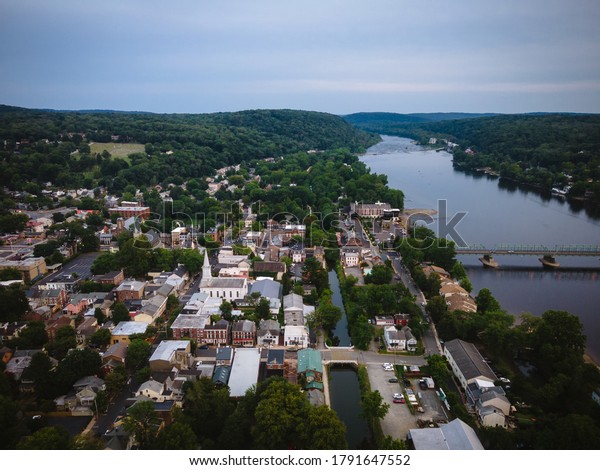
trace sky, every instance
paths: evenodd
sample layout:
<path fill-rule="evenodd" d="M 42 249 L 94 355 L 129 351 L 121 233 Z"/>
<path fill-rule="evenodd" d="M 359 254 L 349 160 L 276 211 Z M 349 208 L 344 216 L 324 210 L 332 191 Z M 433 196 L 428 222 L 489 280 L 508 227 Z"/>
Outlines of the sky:
<path fill-rule="evenodd" d="M 273 108 L 313 110 L 339 114 L 380 111 L 401 113 L 424 112 L 487 112 L 510 113 L 535 112 L 600 112 L 600 0 L 169 0 L 0 0 L 0 104 L 37 108 L 68 109 L 105 109 L 167 113 L 200 113 Z"/>

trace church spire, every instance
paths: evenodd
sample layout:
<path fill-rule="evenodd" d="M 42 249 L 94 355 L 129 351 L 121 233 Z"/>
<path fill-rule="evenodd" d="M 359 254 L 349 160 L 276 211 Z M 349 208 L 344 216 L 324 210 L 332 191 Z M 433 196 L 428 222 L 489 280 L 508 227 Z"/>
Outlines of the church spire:
<path fill-rule="evenodd" d="M 204 258 L 202 270 L 202 278 L 205 279 L 212 278 L 211 265 L 210 267 L 208 250 L 204 249 Z"/>

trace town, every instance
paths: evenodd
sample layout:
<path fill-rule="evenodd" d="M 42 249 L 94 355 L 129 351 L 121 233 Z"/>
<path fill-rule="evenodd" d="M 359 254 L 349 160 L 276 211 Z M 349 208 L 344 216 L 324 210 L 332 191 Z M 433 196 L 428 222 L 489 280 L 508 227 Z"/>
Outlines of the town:
<path fill-rule="evenodd" d="M 406 208 L 402 191 L 387 187 L 387 176 L 372 173 L 356 154 L 379 138 L 354 129 L 338 117 L 299 111 L 251 111 L 218 117 L 230 123 L 246 122 L 234 134 L 215 124 L 202 140 L 189 131 L 143 134 L 148 129 L 161 129 L 163 122 L 181 126 L 176 117 L 116 114 L 107 121 L 102 113 L 77 116 L 78 128 L 100 129 L 108 122 L 137 135 L 142 144 L 123 132 L 38 132 L 38 139 L 11 136 L 0 145 L 4 168 L 0 198 L 0 399 L 3 409 L 3 446 L 10 449 L 457 449 L 558 448 L 565 438 L 558 423 L 583 425 L 590 442 L 573 436 L 574 445 L 593 446 L 594 412 L 600 397 L 598 368 L 584 361 L 585 339 L 578 317 L 553 309 L 538 317 L 524 315 L 516 321 L 485 287 L 475 294 L 454 242 L 440 237 L 419 221 L 435 219 L 435 208 Z M 58 113 L 40 113 L 44 125 L 73 126 Z M 255 132 L 266 126 L 289 139 L 278 148 L 275 139 Z M 19 125 L 18 115 L 29 128 L 30 113 L 15 110 L 7 127 Z M 298 121 L 314 131 L 296 142 Z M 196 120 L 215 118 L 189 115 L 184 118 L 197 127 Z M 542 419 L 549 412 L 558 419 Z"/>
<path fill-rule="evenodd" d="M 456 339 L 442 347 L 433 329 L 416 338 L 409 326 L 414 315 L 428 320 L 425 298 L 403 266 L 391 242 L 407 236 L 407 214 L 385 202 L 354 202 L 336 215 L 336 263 L 346 278 L 362 287 L 371 276 L 392 273 L 385 283 L 403 283 L 422 302 L 413 312 L 369 317 L 372 332 L 360 354 L 349 344 L 338 346 L 340 339 L 329 334 L 339 319 L 339 306 L 334 306 L 333 324 L 319 301 L 316 283 L 323 282 L 318 273 L 327 269 L 327 246 L 312 243 L 304 223 L 291 217 L 258 223 L 258 215 L 240 201 L 238 225 L 203 228 L 196 224 L 179 224 L 169 232 L 160 232 L 145 223 L 157 215 L 138 197 L 129 201 L 107 194 L 103 195 L 104 210 L 67 208 L 53 211 L 19 209 L 28 219 L 22 232 L 3 236 L 1 268 L 5 287 L 26 282 L 27 306 L 20 320 L 2 324 L 0 340 L 7 345 L 1 350 L 8 374 L 24 396 L 45 396 L 28 415 L 54 423 L 67 416 L 81 418 L 74 423 L 86 423 L 82 435 L 98 436 L 107 449 L 139 448 L 142 438 L 126 425 L 130 409 L 143 401 L 151 403 L 157 431 L 172 423 L 175 409 L 186 409 L 186 391 L 193 382 L 208 378 L 215 387 L 228 387 L 230 398 L 239 399 L 260 382 L 276 375 L 301 388 L 311 404 L 331 406 L 327 368 L 333 365 L 367 366 L 371 388 L 381 394 L 379 408 L 387 410 L 390 404 L 406 404 L 401 408 L 392 408 L 382 421 L 382 432 L 403 443 L 408 437 L 414 449 L 446 447 L 483 449 L 473 430 L 461 420 L 448 421 L 449 405 L 443 390 L 419 370 L 427 364 L 423 354 L 445 355 L 471 408 L 483 426 L 507 426 L 512 407 L 503 388 L 510 380 L 495 374 L 473 345 Z M 110 261 L 129 240 L 137 250 L 178 253 L 178 262 L 174 270 L 143 269 L 134 277 L 126 276 L 129 268 L 109 270 Z M 443 268 L 425 263 L 424 274 L 440 278 L 440 292 L 450 310 L 477 311 L 477 304 L 465 289 Z M 101 229 L 94 232 L 98 252 L 79 253 L 82 238 L 67 242 L 63 233 L 52 230 L 56 221 L 94 223 Z M 66 386 L 40 392 L 44 379 L 65 360 L 78 370 Z M 240 167 L 220 168 L 214 178 L 207 178 L 209 196 L 232 186 L 224 176 Z M 90 197 L 84 188 L 76 191 L 44 190 L 44 194 L 57 199 Z M 173 203 L 168 191 L 159 192 L 164 204 Z M 46 260 L 58 256 L 62 261 L 49 265 Z M 89 358 L 77 356 L 87 350 Z"/>

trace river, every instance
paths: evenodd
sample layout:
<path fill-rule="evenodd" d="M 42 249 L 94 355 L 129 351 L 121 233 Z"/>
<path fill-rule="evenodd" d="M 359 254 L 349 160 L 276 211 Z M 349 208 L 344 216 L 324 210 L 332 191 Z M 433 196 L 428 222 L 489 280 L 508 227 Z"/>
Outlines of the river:
<path fill-rule="evenodd" d="M 438 200 L 447 200 L 447 219 L 449 226 L 456 214 L 464 212 L 465 216 L 455 225 L 457 234 L 468 244 L 482 244 L 488 247 L 505 244 L 542 245 L 550 247 L 557 245 L 597 245 L 600 239 L 600 221 L 593 212 L 554 197 L 544 197 L 536 193 L 487 175 L 457 171 L 452 167 L 452 155 L 443 151 L 426 150 L 404 138 L 383 136 L 383 141 L 369 149 L 361 159 L 373 172 L 387 175 L 389 187 L 403 190 L 406 208 L 439 209 Z M 588 342 L 588 354 L 600 363 L 600 260 L 595 257 L 558 257 L 561 268 L 555 271 L 543 269 L 536 257 L 508 255 L 495 257 L 501 266 L 497 269 L 484 269 L 476 256 L 460 256 L 474 288 L 472 294 L 476 295 L 481 288 L 489 288 L 505 310 L 517 316 L 524 312 L 540 315 L 547 310 L 566 310 L 580 317 Z M 429 226 L 440 234 L 435 222 Z"/>

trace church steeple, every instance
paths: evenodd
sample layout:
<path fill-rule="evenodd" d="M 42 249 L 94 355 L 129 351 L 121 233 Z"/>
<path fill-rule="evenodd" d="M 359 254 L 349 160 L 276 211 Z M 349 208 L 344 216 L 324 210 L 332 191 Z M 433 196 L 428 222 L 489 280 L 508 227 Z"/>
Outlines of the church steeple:
<path fill-rule="evenodd" d="M 202 278 L 205 279 L 212 278 L 211 265 L 210 267 L 208 251 L 205 248 L 204 253 L 204 258 L 202 270 Z"/>

